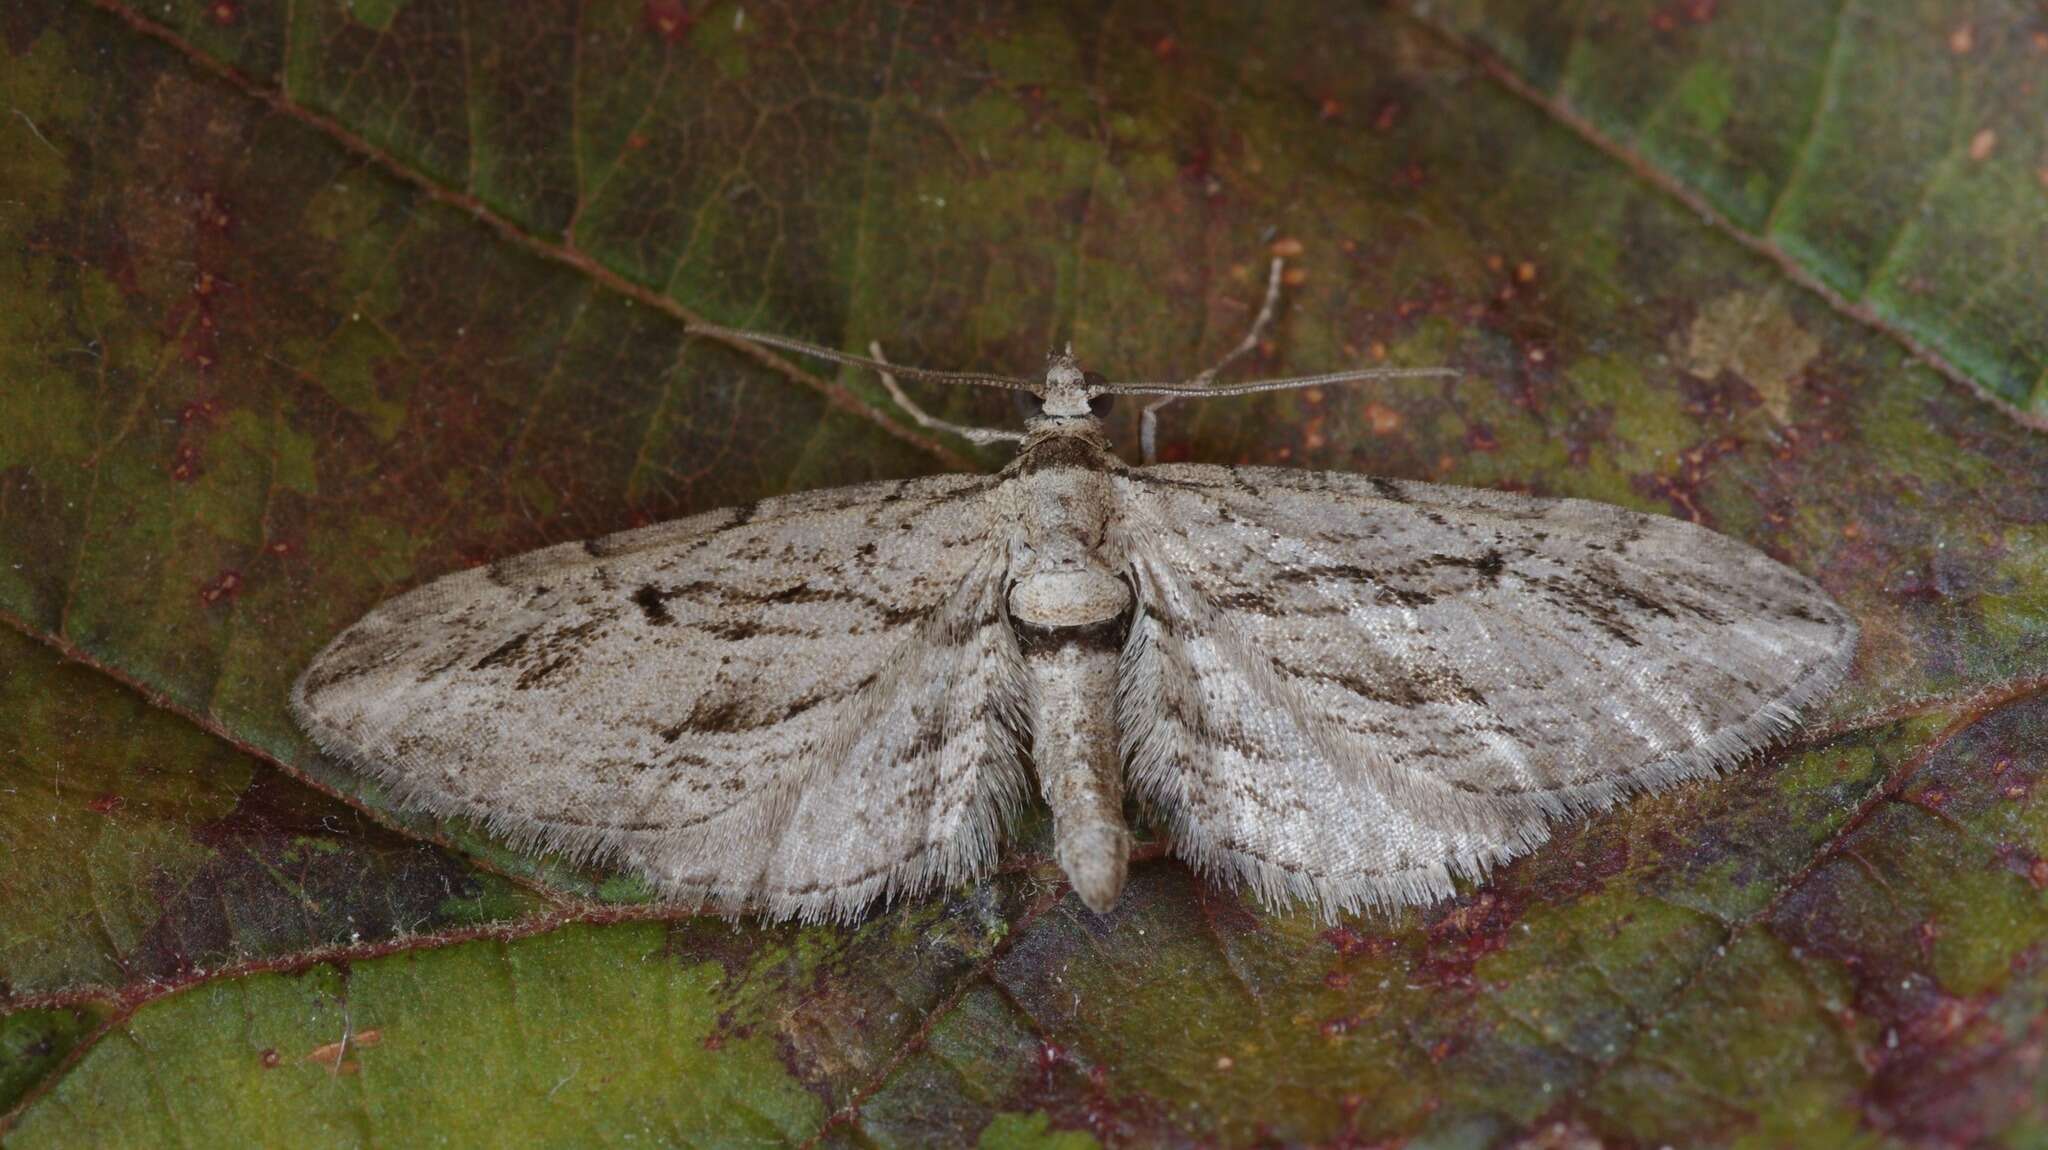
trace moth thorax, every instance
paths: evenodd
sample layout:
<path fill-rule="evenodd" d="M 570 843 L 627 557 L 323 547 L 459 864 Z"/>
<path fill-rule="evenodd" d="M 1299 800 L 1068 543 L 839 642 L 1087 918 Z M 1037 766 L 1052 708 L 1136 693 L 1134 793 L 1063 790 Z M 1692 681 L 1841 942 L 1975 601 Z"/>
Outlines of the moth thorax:
<path fill-rule="evenodd" d="M 1100 569 L 1083 569 L 1068 571 L 1040 572 L 1024 576 L 1013 585 L 1009 594 L 1009 608 L 1013 618 L 1031 627 L 1048 629 L 1085 627 L 1110 621 L 1122 615 L 1132 602 L 1131 590 L 1123 579 Z"/>

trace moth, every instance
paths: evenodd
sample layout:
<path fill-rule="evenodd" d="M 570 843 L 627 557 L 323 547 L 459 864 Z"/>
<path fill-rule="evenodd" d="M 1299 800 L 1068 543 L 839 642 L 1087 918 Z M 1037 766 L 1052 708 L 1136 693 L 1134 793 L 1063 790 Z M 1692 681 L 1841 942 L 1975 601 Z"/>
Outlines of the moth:
<path fill-rule="evenodd" d="M 476 820 L 513 843 L 630 868 L 677 903 L 784 918 L 853 920 L 873 903 L 983 876 L 1034 784 L 1051 810 L 1055 859 L 1083 904 L 1106 912 L 1124 888 L 1131 845 L 1127 804 L 1162 830 L 1167 849 L 1207 876 L 1244 885 L 1268 904 L 1303 899 L 1326 914 L 1431 902 L 1547 838 L 1551 824 L 1678 781 L 1712 775 L 1783 732 L 1846 674 L 1858 633 L 1851 619 L 1814 581 L 1747 546 L 1691 523 L 1603 504 L 1323 471 L 1152 462 L 1158 407 L 1184 395 L 1224 396 L 1422 372 L 1360 371 L 1218 386 L 1217 371 L 1257 345 L 1281 286 L 1276 259 L 1257 323 L 1224 363 L 1183 384 L 1109 383 L 1057 352 L 1039 379 L 915 370 L 775 336 L 696 329 L 872 370 L 924 426 L 1019 445 L 998 474 L 949 474 L 794 494 L 517 556 L 443 577 L 377 607 L 322 651 L 292 689 L 293 713 L 321 748 L 383 782 L 403 804 Z M 895 377 L 1017 390 L 1035 405 L 1022 431 L 962 428 L 929 417 L 903 394 Z M 1100 417 L 1115 396 L 1152 397 L 1142 417 L 1143 467 L 1118 459 Z"/>

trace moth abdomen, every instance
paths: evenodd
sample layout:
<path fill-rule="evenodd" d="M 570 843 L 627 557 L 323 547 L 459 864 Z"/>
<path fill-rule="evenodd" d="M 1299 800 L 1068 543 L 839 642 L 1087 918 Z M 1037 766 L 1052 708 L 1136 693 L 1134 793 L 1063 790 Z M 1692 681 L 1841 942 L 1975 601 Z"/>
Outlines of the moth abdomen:
<path fill-rule="evenodd" d="M 1035 691 L 1032 756 L 1044 797 L 1054 817 L 1054 856 L 1078 896 L 1093 912 L 1106 913 L 1118 899 L 1127 874 L 1130 835 L 1123 818 L 1124 778 L 1113 704 L 1122 644 L 1131 616 L 1127 611 L 1111 619 L 1080 627 L 1044 628 L 1020 623 L 1016 628 Z"/>

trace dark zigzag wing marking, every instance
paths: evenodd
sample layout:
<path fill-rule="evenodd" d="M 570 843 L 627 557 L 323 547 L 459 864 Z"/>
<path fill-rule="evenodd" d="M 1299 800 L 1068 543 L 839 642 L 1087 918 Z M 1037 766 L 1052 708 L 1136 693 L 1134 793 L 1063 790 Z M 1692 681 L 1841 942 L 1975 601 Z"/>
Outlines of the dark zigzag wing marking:
<path fill-rule="evenodd" d="M 967 579 L 956 602 L 936 613 L 892 663 L 872 708 L 846 729 L 854 745 L 825 757 L 839 766 L 789 778 L 782 793 L 755 806 L 741 833 L 718 838 L 667 836 L 653 844 L 642 863 L 667 889 L 733 907 L 749 901 L 808 918 L 847 916 L 876 897 L 890 897 L 976 876 L 992 864 L 998 835 L 1023 796 L 1022 732 L 1027 726 L 1021 662 L 1001 607 L 1004 583 L 992 570 Z"/>

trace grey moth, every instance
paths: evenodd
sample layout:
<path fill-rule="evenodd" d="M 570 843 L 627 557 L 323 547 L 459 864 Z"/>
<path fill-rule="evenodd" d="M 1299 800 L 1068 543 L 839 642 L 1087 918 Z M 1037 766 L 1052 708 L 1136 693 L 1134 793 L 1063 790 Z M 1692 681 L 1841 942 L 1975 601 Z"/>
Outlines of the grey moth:
<path fill-rule="evenodd" d="M 704 329 L 875 370 L 921 424 L 1019 446 L 1000 473 L 943 475 L 796 494 L 520 555 L 440 578 L 376 607 L 315 658 L 292 691 L 294 715 L 322 748 L 385 783 L 402 803 L 475 820 L 519 846 L 559 851 L 636 871 L 670 901 L 781 918 L 852 920 L 874 903 L 985 875 L 1013 818 L 1035 792 L 1051 807 L 1056 861 L 1085 905 L 1107 911 L 1127 878 L 1129 804 L 1162 830 L 1166 851 L 1271 903 L 1303 899 L 1327 913 L 1430 902 L 1545 839 L 1553 823 L 1671 783 L 1715 774 L 1782 733 L 1846 674 L 1857 627 L 1814 581 L 1743 544 L 1687 522 L 1606 505 L 1332 472 L 1191 464 L 1128 465 L 1113 452 L 1097 413 L 1108 396 L 1154 396 L 1142 426 L 1149 460 L 1156 408 L 1167 400 L 1403 374 L 1369 371 L 1243 384 L 1110 384 L 1056 353 L 1039 379 L 915 371 L 782 338 Z M 895 377 L 1018 389 L 1037 404 L 1022 431 L 952 428 L 903 398 Z M 1251 348 L 1278 298 L 1278 261 L 1258 323 L 1230 359 Z"/>

